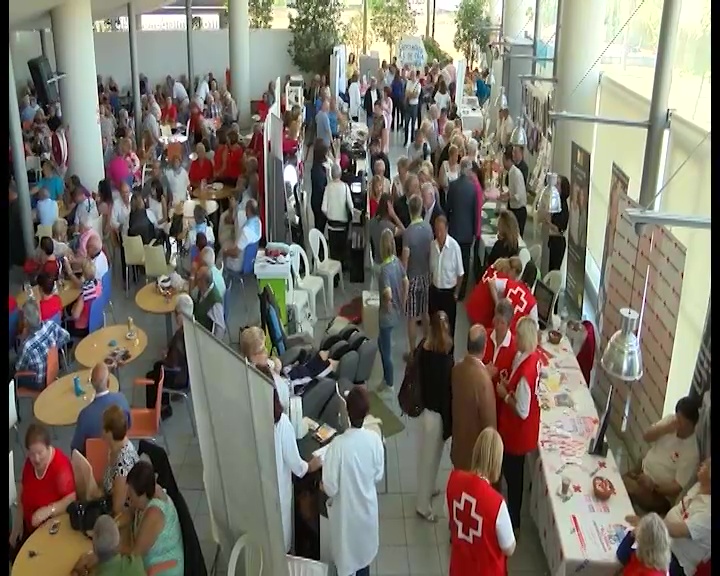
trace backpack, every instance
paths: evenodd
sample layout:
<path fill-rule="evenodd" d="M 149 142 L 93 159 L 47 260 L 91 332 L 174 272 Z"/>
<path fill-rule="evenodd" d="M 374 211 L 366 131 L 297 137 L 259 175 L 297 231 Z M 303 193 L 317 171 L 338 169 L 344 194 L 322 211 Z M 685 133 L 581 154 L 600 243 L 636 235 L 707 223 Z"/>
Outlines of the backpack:
<path fill-rule="evenodd" d="M 422 399 L 419 380 L 418 363 L 419 352 L 423 342 L 421 341 L 408 360 L 406 365 L 403 380 L 398 395 L 398 400 L 402 413 L 412 418 L 418 417 L 424 411 L 424 405 Z"/>

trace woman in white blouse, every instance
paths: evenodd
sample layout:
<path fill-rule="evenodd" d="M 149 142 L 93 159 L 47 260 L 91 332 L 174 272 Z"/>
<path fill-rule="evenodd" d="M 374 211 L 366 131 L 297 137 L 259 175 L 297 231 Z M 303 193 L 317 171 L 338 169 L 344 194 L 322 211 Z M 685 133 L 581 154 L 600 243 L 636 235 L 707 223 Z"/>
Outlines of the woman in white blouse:
<path fill-rule="evenodd" d="M 154 216 L 154 221 L 156 229 L 163 231 L 166 235 L 169 231 L 170 221 L 168 214 L 168 207 L 162 184 L 159 180 L 154 180 L 151 186 L 150 194 L 148 198 L 148 209 Z"/>
<path fill-rule="evenodd" d="M 347 241 L 348 227 L 351 221 L 354 207 L 349 186 L 341 180 L 342 171 L 339 164 L 334 163 L 331 168 L 331 180 L 326 186 L 321 208 L 327 219 L 329 247 L 329 257 L 343 263 L 345 254 L 345 249 Z"/>
<path fill-rule="evenodd" d="M 440 169 L 440 183 L 444 190 L 447 191 L 451 182 L 455 181 L 460 176 L 460 148 L 454 143 L 448 147 L 448 160 L 444 161 Z"/>
<path fill-rule="evenodd" d="M 448 110 L 450 106 L 451 102 L 451 96 L 447 88 L 447 84 L 442 76 L 438 84 L 438 89 L 434 96 L 434 101 L 437 105 L 440 110 Z"/>

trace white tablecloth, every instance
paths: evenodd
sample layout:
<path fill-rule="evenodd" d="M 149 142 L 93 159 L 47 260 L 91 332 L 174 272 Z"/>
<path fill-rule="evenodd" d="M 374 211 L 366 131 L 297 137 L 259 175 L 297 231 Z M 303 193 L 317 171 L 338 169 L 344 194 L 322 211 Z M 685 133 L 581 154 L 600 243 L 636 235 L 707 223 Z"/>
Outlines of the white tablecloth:
<path fill-rule="evenodd" d="M 615 574 L 620 567 L 615 558 L 616 548 L 629 527 L 624 522 L 625 515 L 635 514 L 611 452 L 604 459 L 592 456 L 586 453 L 590 440 L 594 437 L 598 424 L 598 415 L 589 391 L 568 341 L 564 339 L 560 345 L 554 346 L 546 342 L 542 346 L 550 357 L 546 376 L 541 380 L 539 395 L 542 409 L 539 450 L 529 461 L 532 478 L 530 513 L 538 528 L 540 539 L 552 576 L 579 574 L 586 576 L 609 576 Z M 606 502 L 598 501 L 593 495 L 592 480 L 595 475 L 609 479 L 614 484 L 615 494 Z M 570 480 L 570 487 L 566 496 L 560 496 L 563 476 Z"/>

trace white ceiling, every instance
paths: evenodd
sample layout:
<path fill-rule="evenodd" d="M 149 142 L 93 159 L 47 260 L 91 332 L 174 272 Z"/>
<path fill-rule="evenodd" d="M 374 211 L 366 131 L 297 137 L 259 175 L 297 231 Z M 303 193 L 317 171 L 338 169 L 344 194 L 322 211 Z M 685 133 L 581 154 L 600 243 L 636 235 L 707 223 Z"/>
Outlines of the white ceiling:
<path fill-rule="evenodd" d="M 29 30 L 45 28 L 50 28 L 50 22 L 49 11 L 68 0 L 9 0 L 9 24 L 10 30 Z M 92 0 L 93 20 L 99 20 L 127 15 L 127 0 Z M 152 11 L 172 1 L 170 0 L 135 0 L 137 13 L 144 13 Z"/>

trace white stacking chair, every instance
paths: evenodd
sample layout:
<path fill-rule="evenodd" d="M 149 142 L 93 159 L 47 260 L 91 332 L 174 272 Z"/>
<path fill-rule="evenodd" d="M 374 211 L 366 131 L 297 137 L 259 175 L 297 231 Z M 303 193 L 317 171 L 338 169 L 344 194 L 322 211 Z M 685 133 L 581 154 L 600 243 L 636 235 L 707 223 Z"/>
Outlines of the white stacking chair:
<path fill-rule="evenodd" d="M 240 573 L 245 576 L 263 576 L 263 555 L 261 547 L 253 544 L 250 540 L 248 534 L 243 534 L 236 541 L 231 551 L 228 563 L 227 576 L 238 576 L 238 565 L 241 555 L 243 555 L 243 568 Z"/>
<path fill-rule="evenodd" d="M 336 260 L 329 258 L 329 250 L 327 241 L 322 233 L 314 227 L 309 232 L 309 242 L 313 254 L 314 266 L 314 272 L 326 279 L 330 308 L 328 311 L 331 315 L 334 311 L 334 278 L 339 275 L 341 290 L 345 291 L 343 275 L 342 274 L 342 263 Z M 321 246 L 323 251 L 323 260 L 320 259 L 320 250 Z"/>
<path fill-rule="evenodd" d="M 15 478 L 14 463 L 14 456 L 13 451 L 9 451 L 9 506 L 12 507 L 17 504 L 17 487 Z"/>
<path fill-rule="evenodd" d="M 535 264 L 539 270 L 541 266 L 542 254 L 542 247 L 539 243 L 529 248 L 529 251 L 531 259 Z"/>
<path fill-rule="evenodd" d="M 310 274 L 310 263 L 307 254 L 300 245 L 294 244 L 290 246 L 291 253 L 292 265 L 295 269 L 297 273 L 296 285 L 298 289 L 308 293 L 311 313 L 317 318 L 316 301 L 318 294 L 322 292 L 323 297 L 326 310 L 330 310 L 324 281 L 322 277 Z M 304 274 L 301 273 L 301 268 L 304 268 Z"/>
<path fill-rule="evenodd" d="M 19 435 L 17 404 L 15 386 L 14 380 L 11 380 L 9 384 L 9 430 L 14 430 L 15 432 L 17 442 L 22 448 L 22 444 L 20 440 L 20 433 Z"/>
<path fill-rule="evenodd" d="M 521 261 L 522 265 L 522 269 L 524 270 L 526 266 L 532 259 L 531 254 L 527 248 L 523 246 L 519 251 L 518 255 Z"/>
<path fill-rule="evenodd" d="M 130 273 L 133 266 L 145 267 L 145 254 L 142 239 L 140 236 L 125 236 L 124 234 L 122 241 L 122 248 L 124 252 L 126 269 L 125 294 L 128 295 L 129 289 Z"/>
<path fill-rule="evenodd" d="M 288 568 L 289 576 L 329 576 L 329 565 L 325 563 L 318 561 L 290 555 L 287 555 Z"/>
<path fill-rule="evenodd" d="M 310 305 L 310 294 L 306 291 L 297 288 L 298 277 L 297 272 L 291 264 L 291 277 L 287 280 L 286 287 L 286 307 L 294 309 L 295 318 L 299 326 L 303 320 L 307 318 L 308 312 L 314 317 L 313 321 L 317 320 L 312 313 L 312 309 Z"/>
<path fill-rule="evenodd" d="M 562 285 L 562 273 L 558 270 L 554 270 L 547 273 L 543 278 L 543 282 L 554 294 L 551 310 L 555 309 L 556 302 L 557 302 Z"/>
<path fill-rule="evenodd" d="M 146 282 L 151 278 L 158 278 L 162 276 L 169 275 L 173 270 L 171 266 L 167 264 L 165 248 L 162 244 L 155 244 L 154 240 L 153 243 L 148 245 L 144 245 L 144 262 Z"/>

